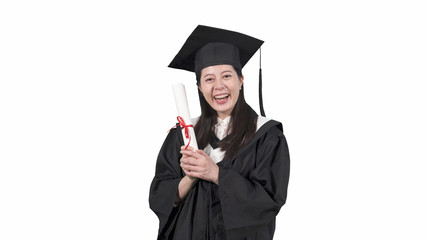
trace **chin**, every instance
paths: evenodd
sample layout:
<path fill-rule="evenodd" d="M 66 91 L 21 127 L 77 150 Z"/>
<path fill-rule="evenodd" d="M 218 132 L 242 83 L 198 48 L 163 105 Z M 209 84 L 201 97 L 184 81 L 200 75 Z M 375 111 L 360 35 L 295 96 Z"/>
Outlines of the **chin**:
<path fill-rule="evenodd" d="M 230 116 L 232 111 L 229 109 L 215 109 L 215 112 L 216 110 L 218 116 L 222 115 L 229 116 Z"/>

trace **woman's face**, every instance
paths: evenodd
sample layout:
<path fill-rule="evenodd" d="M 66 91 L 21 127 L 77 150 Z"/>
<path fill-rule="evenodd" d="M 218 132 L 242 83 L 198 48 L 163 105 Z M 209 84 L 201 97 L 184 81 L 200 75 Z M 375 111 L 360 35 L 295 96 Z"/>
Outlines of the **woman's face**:
<path fill-rule="evenodd" d="M 239 92 L 243 83 L 243 75 L 240 80 L 234 68 L 230 65 L 216 65 L 207 67 L 201 70 L 201 75 L 199 89 L 202 93 L 205 99 L 208 103 L 217 113 L 219 118 L 223 119 L 231 115 L 231 113 L 234 108 L 239 96 Z"/>

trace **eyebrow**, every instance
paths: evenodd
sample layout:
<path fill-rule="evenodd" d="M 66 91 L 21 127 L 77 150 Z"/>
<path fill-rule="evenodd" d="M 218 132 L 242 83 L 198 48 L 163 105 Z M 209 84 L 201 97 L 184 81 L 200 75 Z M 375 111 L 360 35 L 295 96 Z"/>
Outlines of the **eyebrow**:
<path fill-rule="evenodd" d="M 210 75 L 215 75 L 211 73 L 208 73 L 204 75 L 203 78 L 204 78 Z"/>
<path fill-rule="evenodd" d="M 229 70 L 224 70 L 226 71 L 221 72 L 221 74 L 227 73 L 231 73 L 233 71 Z M 203 78 L 204 78 L 210 75 L 215 75 L 212 73 L 208 73 L 204 75 Z"/>

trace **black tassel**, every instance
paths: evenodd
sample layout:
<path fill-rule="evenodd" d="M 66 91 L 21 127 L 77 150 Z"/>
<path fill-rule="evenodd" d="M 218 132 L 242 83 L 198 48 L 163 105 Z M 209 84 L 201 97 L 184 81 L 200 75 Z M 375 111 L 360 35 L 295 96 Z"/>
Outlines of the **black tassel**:
<path fill-rule="evenodd" d="M 264 107 L 263 106 L 262 89 L 262 77 L 261 60 L 261 48 L 259 49 L 260 51 L 260 60 L 259 77 L 259 104 L 260 108 L 261 116 L 265 117 Z"/>

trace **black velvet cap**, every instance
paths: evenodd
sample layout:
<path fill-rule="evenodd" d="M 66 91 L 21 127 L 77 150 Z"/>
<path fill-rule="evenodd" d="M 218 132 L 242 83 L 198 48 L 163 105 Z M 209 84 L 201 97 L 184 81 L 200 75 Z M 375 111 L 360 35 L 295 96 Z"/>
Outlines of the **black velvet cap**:
<path fill-rule="evenodd" d="M 198 25 L 188 38 L 178 53 L 169 65 L 169 67 L 191 71 L 197 74 L 205 67 L 223 64 L 229 64 L 241 70 L 244 66 L 260 47 L 263 43 L 263 41 L 244 34 L 232 31 L 200 25 Z"/>

